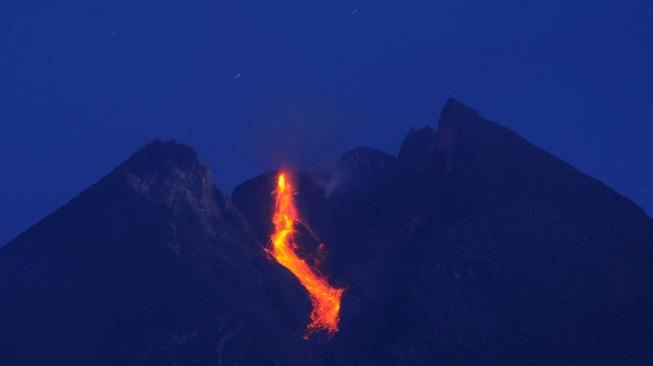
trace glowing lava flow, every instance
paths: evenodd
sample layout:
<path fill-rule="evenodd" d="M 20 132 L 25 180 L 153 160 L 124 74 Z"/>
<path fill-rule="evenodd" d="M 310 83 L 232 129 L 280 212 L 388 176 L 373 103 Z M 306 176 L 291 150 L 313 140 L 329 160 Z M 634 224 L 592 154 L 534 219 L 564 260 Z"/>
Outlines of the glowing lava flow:
<path fill-rule="evenodd" d="M 295 193 L 293 185 L 288 179 L 286 174 L 282 172 L 277 178 L 276 201 L 273 222 L 275 230 L 271 237 L 272 244 L 266 250 L 277 262 L 292 272 L 308 292 L 312 304 L 311 321 L 307 328 L 306 339 L 312 333 L 319 330 L 326 330 L 330 336 L 338 331 L 339 314 L 341 297 L 344 290 L 333 287 L 301 258 L 296 254 L 296 245 L 293 240 L 295 225 L 299 220 L 293 197 Z"/>

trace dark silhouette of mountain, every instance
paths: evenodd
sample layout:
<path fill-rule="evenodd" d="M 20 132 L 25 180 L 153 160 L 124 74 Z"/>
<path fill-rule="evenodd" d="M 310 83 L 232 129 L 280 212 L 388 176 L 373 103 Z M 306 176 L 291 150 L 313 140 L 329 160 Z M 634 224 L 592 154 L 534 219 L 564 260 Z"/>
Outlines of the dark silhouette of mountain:
<path fill-rule="evenodd" d="M 215 188 L 209 170 L 198 163 L 195 152 L 189 147 L 171 142 L 153 141 L 100 181 L 4 247 L 0 253 L 0 320 L 0 357 L 2 365 L 148 365 L 265 364 L 273 360 L 280 364 L 309 362 L 297 350 L 304 345 L 303 335 L 304 315 L 311 307 L 301 289 L 285 271 L 269 263 L 247 223 L 232 203 Z"/>
<path fill-rule="evenodd" d="M 397 157 L 367 147 L 347 151 L 335 172 L 294 172 L 298 206 L 305 225 L 299 225 L 303 256 L 312 260 L 322 240 L 328 249 L 320 268 L 333 285 L 346 288 L 342 305 L 340 331 L 328 340 L 325 335 L 302 339 L 310 310 L 308 298 L 293 276 L 268 258 L 262 249 L 268 243 L 276 172 L 270 172 L 240 184 L 229 198 L 220 193 L 190 147 L 171 142 L 152 142 L 88 190 L 0 249 L 0 363 L 4 365 L 295 365 L 653 365 L 653 221 L 631 201 L 457 101 L 449 100 L 442 110 L 437 130 L 427 127 L 409 132 Z"/>

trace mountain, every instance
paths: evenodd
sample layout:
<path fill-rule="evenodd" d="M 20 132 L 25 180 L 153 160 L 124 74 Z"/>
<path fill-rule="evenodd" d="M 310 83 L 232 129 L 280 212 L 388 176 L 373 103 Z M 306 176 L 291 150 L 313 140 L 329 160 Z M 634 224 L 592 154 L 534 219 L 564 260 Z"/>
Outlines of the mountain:
<path fill-rule="evenodd" d="M 154 141 L 86 191 L 2 248 L 0 255 L 0 320 L 0 357 L 3 365 L 149 365 L 266 364 L 270 359 L 282 364 L 309 362 L 296 350 L 303 346 L 303 317 L 310 305 L 301 289 L 284 270 L 270 265 L 247 223 L 231 201 L 215 188 L 209 170 L 198 163 L 196 153 L 189 147 L 171 142 Z"/>
<path fill-rule="evenodd" d="M 366 146 L 344 153 L 338 168 L 330 172 L 292 172 L 298 189 L 297 202 L 304 224 L 298 227 L 303 256 L 310 261 L 323 241 L 327 250 L 317 263 L 332 285 L 346 289 L 342 301 L 340 331 L 330 339 L 323 335 L 303 340 L 311 304 L 294 277 L 262 251 L 270 235 L 276 172 L 269 172 L 240 184 L 229 198 L 214 187 L 209 170 L 200 164 L 193 149 L 171 141 L 150 143 L 89 189 L 6 245 L 0 252 L 0 363 L 4 365 L 303 365 L 653 365 L 653 221 L 633 202 L 452 98 L 442 109 L 437 129 L 426 127 L 408 132 L 396 157 Z"/>

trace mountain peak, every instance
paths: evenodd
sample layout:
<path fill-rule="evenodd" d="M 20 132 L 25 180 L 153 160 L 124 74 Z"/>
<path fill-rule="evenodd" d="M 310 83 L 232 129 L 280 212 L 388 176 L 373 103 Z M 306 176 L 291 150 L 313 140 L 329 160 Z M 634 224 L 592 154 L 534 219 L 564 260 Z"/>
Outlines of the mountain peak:
<path fill-rule="evenodd" d="M 397 163 L 397 158 L 393 156 L 376 149 L 368 147 L 357 147 L 346 152 L 341 158 L 342 176 L 338 189 L 341 190 L 359 193 L 367 192 L 381 180 L 382 182 L 393 171 Z"/>
<path fill-rule="evenodd" d="M 128 170 L 134 174 L 139 175 L 146 175 L 155 171 L 161 172 L 168 170 L 172 167 L 186 172 L 191 171 L 201 166 L 196 151 L 188 145 L 177 143 L 174 139 L 163 142 L 156 137 L 154 140 L 135 153 L 119 167 Z"/>
<path fill-rule="evenodd" d="M 448 98 L 448 99 L 442 109 L 440 116 L 440 121 L 458 123 L 462 122 L 480 118 L 481 117 L 478 111 L 475 110 L 454 98 Z"/>
<path fill-rule="evenodd" d="M 450 146 L 461 140 L 472 141 L 483 144 L 488 142 L 493 143 L 487 139 L 501 135 L 508 129 L 486 119 L 477 111 L 467 106 L 461 102 L 453 98 L 449 98 L 443 107 L 439 116 L 437 134 L 438 145 L 443 147 Z"/>
<path fill-rule="evenodd" d="M 181 209 L 188 209 L 202 217 L 214 217 L 220 214 L 220 207 L 224 205 L 225 199 L 223 195 L 215 186 L 210 169 L 200 163 L 196 151 L 190 146 L 171 140 L 163 142 L 156 138 L 131 156 L 92 188 L 111 191 L 118 188 L 137 195 L 149 201 L 165 205 L 177 211 Z"/>
<path fill-rule="evenodd" d="M 483 143 L 483 137 L 487 134 L 493 135 L 497 133 L 490 131 L 495 128 L 504 129 L 498 125 L 485 119 L 477 111 L 467 106 L 458 100 L 450 97 L 444 105 L 440 113 L 437 131 L 430 127 L 425 127 L 411 130 L 404 139 L 399 152 L 399 159 L 405 161 L 412 161 L 422 165 L 435 150 L 451 151 L 463 140 Z"/>
<path fill-rule="evenodd" d="M 535 148 L 520 136 L 508 128 L 485 118 L 477 111 L 450 97 L 443 107 L 439 117 L 436 140 L 435 144 L 449 156 L 454 152 L 476 155 L 484 155 L 496 150 L 506 151 L 510 154 L 514 154 L 516 149 L 522 150 L 528 146 Z"/>
<path fill-rule="evenodd" d="M 374 148 L 362 146 L 364 147 L 357 147 L 345 152 L 341 158 L 341 162 L 345 164 L 352 169 L 361 169 L 384 168 L 388 165 L 394 163 L 395 157 Z"/>

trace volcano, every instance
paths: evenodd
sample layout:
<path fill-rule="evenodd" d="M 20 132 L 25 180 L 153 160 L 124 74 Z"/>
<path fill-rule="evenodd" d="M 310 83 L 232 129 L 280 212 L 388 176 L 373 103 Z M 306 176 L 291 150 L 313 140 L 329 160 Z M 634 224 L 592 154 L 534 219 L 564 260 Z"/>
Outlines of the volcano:
<path fill-rule="evenodd" d="M 635 203 L 454 99 L 449 99 L 441 111 L 437 129 L 426 127 L 408 132 L 396 157 L 366 146 L 344 153 L 334 173 L 292 171 L 292 210 L 279 210 L 280 171 L 269 172 L 240 184 L 229 197 L 218 190 L 192 148 L 172 141 L 153 141 L 78 196 L 0 249 L 0 365 L 569 365 L 653 365 L 653 221 Z M 315 323 L 316 299 L 297 272 L 277 258 L 272 246 L 286 227 L 292 229 L 293 254 L 324 288 L 339 295 L 334 329 Z M 313 336 L 306 337 L 308 323 Z"/>

